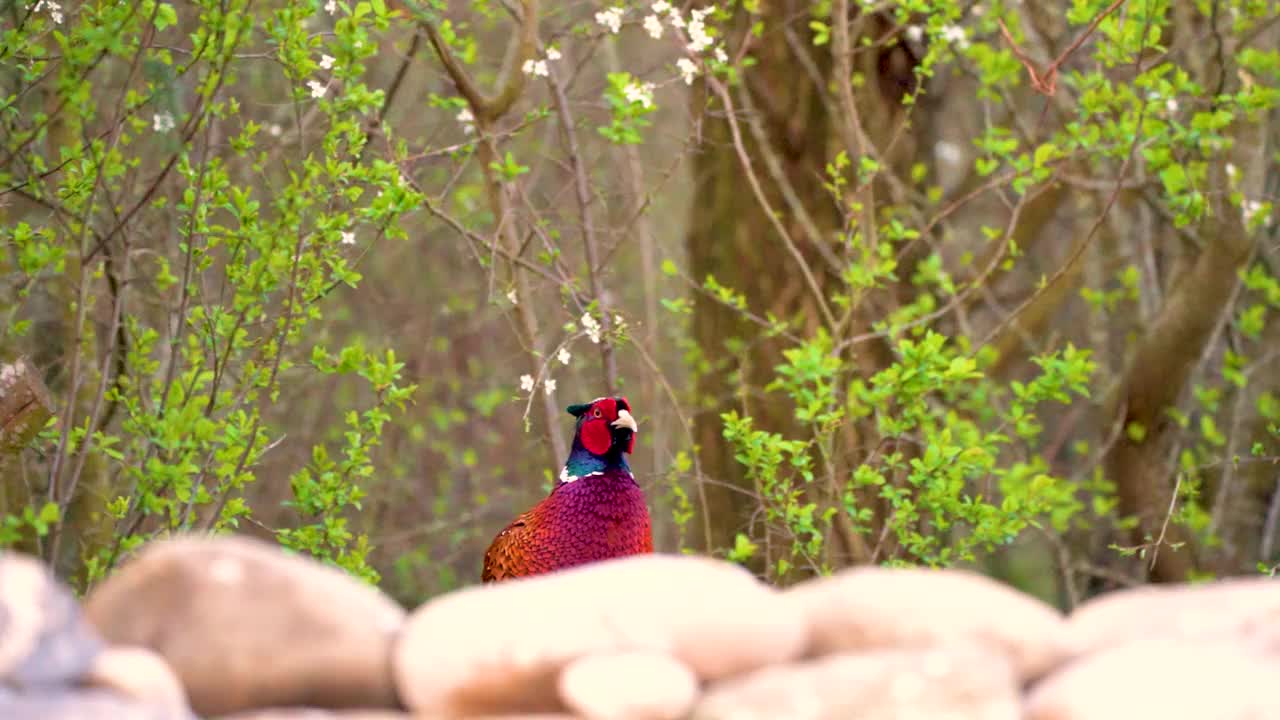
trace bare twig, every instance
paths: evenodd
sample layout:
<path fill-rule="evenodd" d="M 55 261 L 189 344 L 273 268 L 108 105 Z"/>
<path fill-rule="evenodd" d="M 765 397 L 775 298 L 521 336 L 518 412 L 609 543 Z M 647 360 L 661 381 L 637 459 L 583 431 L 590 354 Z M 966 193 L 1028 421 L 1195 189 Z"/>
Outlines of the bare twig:
<path fill-rule="evenodd" d="M 1111 5 L 1097 15 L 1079 36 L 1042 72 L 1037 71 L 1034 63 L 1013 39 L 1002 19 L 997 19 L 1003 36 L 1015 55 L 1027 70 L 1032 87 L 1043 95 L 1052 96 L 1056 93 L 1058 73 L 1061 67 L 1095 30 L 1102 21 L 1121 6 L 1127 0 L 1114 0 Z"/>
<path fill-rule="evenodd" d="M 852 46 L 849 29 L 849 0 L 836 0 L 833 10 L 832 27 L 832 50 L 834 58 L 836 96 L 839 102 L 838 125 L 842 132 L 844 142 L 851 152 L 856 151 L 857 155 L 875 157 L 874 148 L 863 127 L 853 93 Z M 864 241 L 869 248 L 877 245 L 876 208 L 874 190 L 868 182 L 858 191 L 858 199 L 861 206 L 859 220 Z"/>
<path fill-rule="evenodd" d="M 1277 532 L 1280 531 L 1280 477 L 1278 479 L 1270 500 L 1265 518 L 1262 540 L 1260 546 L 1260 557 L 1263 563 L 1271 563 L 1274 557 Z"/>
<path fill-rule="evenodd" d="M 478 156 L 490 206 L 497 223 L 491 251 L 497 254 L 499 247 L 505 245 L 505 255 L 514 258 L 520 255 L 522 245 L 516 227 L 509 190 L 493 169 L 499 158 L 492 127 L 514 104 L 525 87 L 525 78 L 520 66 L 524 60 L 532 58 L 537 47 L 538 0 L 521 0 L 520 33 L 513 37 L 509 46 L 499 92 L 493 97 L 484 96 L 430 21 L 424 23 L 431 44 L 445 69 L 472 109 L 478 140 Z M 513 271 L 512 278 L 516 299 L 517 334 L 536 366 L 545 355 L 536 317 L 530 302 L 531 294 L 527 274 Z M 567 454 L 567 447 L 556 427 L 559 416 L 553 396 L 543 392 L 541 405 L 544 418 L 544 433 L 551 456 L 551 465 L 561 462 Z"/>
<path fill-rule="evenodd" d="M 830 329 L 834 330 L 838 324 L 829 306 L 826 298 L 806 259 L 779 218 L 768 199 L 754 171 L 750 156 L 744 144 L 740 128 L 735 114 L 733 101 L 723 83 L 712 77 L 706 77 L 706 83 L 720 99 L 724 107 L 726 119 L 730 129 L 734 148 L 752 191 L 762 210 L 773 226 L 787 250 L 795 261 L 820 313 Z"/>
<path fill-rule="evenodd" d="M 455 85 L 471 107 L 478 124 L 490 124 L 507 113 L 521 94 L 525 85 L 525 76 L 521 69 L 523 62 L 533 57 L 537 46 L 537 20 L 539 13 L 539 0 L 521 0 L 522 16 L 520 23 L 520 32 L 512 37 L 500 77 L 498 91 L 492 96 L 485 95 L 454 54 L 433 23 L 429 21 L 422 22 L 432 46 Z"/>
<path fill-rule="evenodd" d="M 1152 548 L 1148 570 L 1153 572 L 1156 568 L 1160 549 L 1164 542 L 1168 531 L 1170 521 L 1174 514 L 1178 498 L 1182 477 L 1182 473 L 1177 473 L 1175 479 L 1175 484 L 1171 494 L 1169 505 L 1164 517 L 1158 537 L 1155 538 L 1152 544 Z"/>
<path fill-rule="evenodd" d="M 579 215 L 579 224 L 584 246 L 589 286 L 601 317 L 602 335 L 599 342 L 602 365 L 604 386 L 609 396 L 617 393 L 617 367 L 612 338 L 613 316 L 611 305 L 603 287 L 600 276 L 602 269 L 598 267 L 598 247 L 592 210 L 592 199 L 588 179 L 588 171 L 583 160 L 572 113 L 562 84 L 554 68 L 549 74 L 548 79 L 569 158 Z"/>

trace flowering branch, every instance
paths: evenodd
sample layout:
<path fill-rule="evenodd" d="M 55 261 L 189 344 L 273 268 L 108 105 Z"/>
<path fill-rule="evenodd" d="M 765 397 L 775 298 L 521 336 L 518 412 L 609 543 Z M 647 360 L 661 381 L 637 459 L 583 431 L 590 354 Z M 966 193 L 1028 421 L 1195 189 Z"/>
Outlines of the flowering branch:
<path fill-rule="evenodd" d="M 522 0 L 521 32 L 510 47 L 504 67 L 500 91 L 494 97 L 485 97 L 451 51 L 431 22 L 423 23 L 436 55 L 470 107 L 478 137 L 478 157 L 490 206 L 497 225 L 493 245 L 494 250 L 501 247 L 506 258 L 519 258 L 523 247 L 517 229 L 510 195 L 512 191 L 494 169 L 498 164 L 499 154 L 491 128 L 494 122 L 508 112 L 525 87 L 525 62 L 532 59 L 537 46 L 538 0 Z M 517 335 L 535 363 L 544 355 L 538 320 L 529 302 L 524 302 L 530 295 L 528 276 L 516 271 L 512 261 L 511 271 L 513 288 L 510 295 L 518 322 Z M 559 415 L 553 395 L 553 384 L 543 396 L 544 433 L 550 449 L 550 465 L 557 465 L 567 453 L 567 446 L 556 428 Z"/>
<path fill-rule="evenodd" d="M 589 286 L 602 320 L 605 335 L 600 347 L 606 393 L 612 395 L 617 392 L 617 368 L 615 355 L 610 336 L 612 321 L 610 306 L 599 277 L 598 248 L 591 208 L 591 196 L 587 178 L 587 170 L 582 159 L 573 116 L 562 85 L 553 71 L 548 77 L 556 110 L 559 117 L 573 175 L 575 192 L 579 213 L 579 221 L 585 252 Z"/>

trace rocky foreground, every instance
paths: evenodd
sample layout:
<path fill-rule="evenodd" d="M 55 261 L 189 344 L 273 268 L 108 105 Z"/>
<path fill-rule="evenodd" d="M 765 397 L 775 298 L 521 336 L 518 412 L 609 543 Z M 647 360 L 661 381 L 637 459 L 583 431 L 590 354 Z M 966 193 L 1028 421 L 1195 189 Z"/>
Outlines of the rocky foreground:
<path fill-rule="evenodd" d="M 608 562 L 542 578 L 471 588 L 440 597 L 407 614 L 381 593 L 336 570 L 251 539 L 187 539 L 153 543 L 90 594 L 82 608 L 42 565 L 24 555 L 0 553 L 0 720 L 177 720 L 199 716 L 245 720 L 396 720 L 461 717 L 740 720 L 934 720 L 1280 719 L 1280 583 L 1262 577 L 1192 587 L 1148 588 L 1105 595 L 1065 617 L 1051 607 L 991 580 L 967 572 L 861 568 L 780 591 L 760 583 L 737 566 L 705 558 L 655 555 Z"/>

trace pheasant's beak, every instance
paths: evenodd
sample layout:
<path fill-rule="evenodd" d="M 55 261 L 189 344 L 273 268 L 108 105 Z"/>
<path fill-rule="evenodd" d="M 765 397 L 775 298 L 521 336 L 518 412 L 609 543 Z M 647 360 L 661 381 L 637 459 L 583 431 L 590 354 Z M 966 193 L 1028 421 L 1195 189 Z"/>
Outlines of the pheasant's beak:
<path fill-rule="evenodd" d="M 638 431 L 637 423 L 628 410 L 622 409 L 619 410 L 617 419 L 610 423 L 613 427 L 630 429 L 633 433 Z"/>

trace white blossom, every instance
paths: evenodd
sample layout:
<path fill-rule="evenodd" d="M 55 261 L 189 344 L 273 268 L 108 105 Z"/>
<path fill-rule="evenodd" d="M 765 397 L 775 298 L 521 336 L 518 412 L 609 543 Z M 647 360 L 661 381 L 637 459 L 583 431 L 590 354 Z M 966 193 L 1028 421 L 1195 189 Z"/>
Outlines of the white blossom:
<path fill-rule="evenodd" d="M 1174 113 L 1178 111 L 1179 105 L 1175 98 L 1168 98 L 1165 103 L 1166 108 L 1169 113 Z"/>
<path fill-rule="evenodd" d="M 164 133 L 172 130 L 175 126 L 175 120 L 172 114 L 167 112 L 158 113 L 153 115 L 153 131 L 160 133 Z"/>
<path fill-rule="evenodd" d="M 905 33 L 908 39 L 913 42 L 920 42 L 923 37 L 923 28 L 918 25 L 911 25 L 906 29 Z"/>
<path fill-rule="evenodd" d="M 335 58 L 326 54 L 322 56 L 319 65 L 320 69 L 328 70 L 332 68 L 335 62 Z"/>
<path fill-rule="evenodd" d="M 598 321 L 588 313 L 584 313 L 581 319 L 581 322 L 588 337 L 593 344 L 599 344 L 601 337 L 601 327 Z"/>
<path fill-rule="evenodd" d="M 1231 163 L 1226 163 L 1225 167 L 1225 171 L 1229 178 L 1234 178 L 1237 173 L 1237 169 L 1235 165 Z"/>
<path fill-rule="evenodd" d="M 342 231 L 340 235 L 340 240 L 343 245 L 355 245 L 355 235 L 353 231 Z"/>
<path fill-rule="evenodd" d="M 714 56 L 717 61 L 723 63 L 728 63 L 728 57 L 725 51 L 722 47 L 717 46 L 714 50 Z"/>
<path fill-rule="evenodd" d="M 628 102 L 634 104 L 639 104 L 645 108 L 652 107 L 654 86 L 653 83 L 644 83 L 630 82 L 623 89 L 623 93 Z"/>
<path fill-rule="evenodd" d="M 949 25 L 942 28 L 942 38 L 955 45 L 958 49 L 962 50 L 968 47 L 969 43 L 965 30 L 961 27 L 956 25 Z"/>
<path fill-rule="evenodd" d="M 624 8 L 615 6 L 595 13 L 595 19 L 596 23 L 607 29 L 610 33 L 615 34 L 619 32 L 621 27 L 624 12 Z"/>
<path fill-rule="evenodd" d="M 685 27 L 686 23 L 674 7 L 671 11 L 668 22 L 674 27 L 679 29 Z"/>
<path fill-rule="evenodd" d="M 647 15 L 643 22 L 643 26 L 646 32 L 654 39 L 661 39 L 664 30 L 660 18 L 656 15 Z"/>
<path fill-rule="evenodd" d="M 511 302 L 513 306 L 519 304 L 519 298 L 515 288 L 514 287 L 509 289 L 506 294 L 507 299 Z"/>
<path fill-rule="evenodd" d="M 688 47 L 691 52 L 696 53 L 701 53 L 713 44 L 713 39 L 707 31 L 702 16 L 701 17 L 695 9 L 692 19 L 689 21 L 687 30 L 690 41 Z"/>
<path fill-rule="evenodd" d="M 335 14 L 337 9 L 337 5 L 336 0 L 328 0 L 324 7 L 326 12 L 331 15 Z"/>
<path fill-rule="evenodd" d="M 659 14 L 673 9 L 670 3 L 665 0 L 658 0 L 652 4 L 652 11 Z"/>
<path fill-rule="evenodd" d="M 698 72 L 698 65 L 688 58 L 682 57 L 676 63 L 678 69 L 686 85 L 691 85 Z"/>
<path fill-rule="evenodd" d="M 544 391 L 547 396 L 549 396 L 553 394 L 556 388 L 556 380 L 552 379 L 547 379 L 544 384 Z"/>
<path fill-rule="evenodd" d="M 522 391 L 531 392 L 535 385 L 534 378 L 528 374 L 524 374 L 519 379 L 520 387 Z"/>
<path fill-rule="evenodd" d="M 279 137 L 283 134 L 283 129 L 281 125 L 276 123 L 272 123 L 268 128 L 269 134 L 273 137 Z"/>
<path fill-rule="evenodd" d="M 557 355 L 557 359 L 564 365 L 569 365 L 571 359 L 571 355 L 567 348 L 562 347 L 559 351 Z"/>
<path fill-rule="evenodd" d="M 708 15 L 716 11 L 715 5 L 708 5 L 701 8 L 696 8 L 691 11 L 691 16 L 696 20 L 703 20 Z"/>
<path fill-rule="evenodd" d="M 42 10 L 46 10 L 55 24 L 62 24 L 64 19 L 60 3 L 49 0 L 39 0 L 33 9 L 33 12 L 38 12 Z"/>
<path fill-rule="evenodd" d="M 468 107 L 463 107 L 454 118 L 461 124 L 465 134 L 472 134 L 475 132 L 474 121 L 474 116 L 472 110 Z"/>
<path fill-rule="evenodd" d="M 552 46 L 547 49 L 546 54 L 546 59 L 548 60 L 555 61 L 561 59 L 562 55 L 560 51 L 557 47 Z"/>
<path fill-rule="evenodd" d="M 310 80 L 307 84 L 310 90 L 312 98 L 317 99 L 324 98 L 328 87 L 316 80 Z"/>
<path fill-rule="evenodd" d="M 1256 214 L 1262 209 L 1263 205 L 1262 201 L 1245 199 L 1242 203 L 1242 208 L 1243 220 L 1246 225 L 1249 225 Z M 1269 214 L 1263 221 L 1264 226 L 1270 226 L 1271 222 Z"/>
<path fill-rule="evenodd" d="M 539 60 L 528 59 L 523 63 L 522 70 L 527 75 L 546 77 L 548 76 L 548 68 L 545 60 Z"/>

